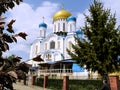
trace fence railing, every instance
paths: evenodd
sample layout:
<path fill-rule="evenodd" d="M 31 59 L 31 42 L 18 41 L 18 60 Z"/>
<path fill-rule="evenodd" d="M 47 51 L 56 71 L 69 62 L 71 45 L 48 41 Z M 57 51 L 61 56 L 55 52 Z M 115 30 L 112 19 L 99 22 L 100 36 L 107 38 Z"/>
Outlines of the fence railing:
<path fill-rule="evenodd" d="M 45 70 L 38 70 L 39 73 L 72 73 L 72 69 L 47 69 Z"/>
<path fill-rule="evenodd" d="M 56 78 L 60 79 L 64 77 L 66 75 L 70 76 L 69 77 L 69 79 L 97 79 L 101 78 L 97 75 L 99 74 L 93 74 L 89 75 L 89 73 L 85 72 L 73 72 L 72 69 L 47 69 L 43 70 L 37 70 L 31 74 L 39 77 L 43 77 L 44 74 L 45 76 L 45 74 L 49 76 L 49 78 Z"/>

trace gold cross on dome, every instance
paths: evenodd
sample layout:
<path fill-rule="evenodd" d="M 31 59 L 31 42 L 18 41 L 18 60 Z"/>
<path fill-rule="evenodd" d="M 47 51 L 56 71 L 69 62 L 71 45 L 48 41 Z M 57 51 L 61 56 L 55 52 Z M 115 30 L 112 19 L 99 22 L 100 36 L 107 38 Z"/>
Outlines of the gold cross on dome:
<path fill-rule="evenodd" d="M 64 3 L 62 3 L 62 9 L 64 9 Z"/>

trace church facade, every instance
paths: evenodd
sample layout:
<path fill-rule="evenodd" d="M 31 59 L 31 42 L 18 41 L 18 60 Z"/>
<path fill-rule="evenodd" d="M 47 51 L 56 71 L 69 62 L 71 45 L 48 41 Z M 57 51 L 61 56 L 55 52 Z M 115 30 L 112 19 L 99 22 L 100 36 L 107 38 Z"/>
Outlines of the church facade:
<path fill-rule="evenodd" d="M 88 76 L 89 72 L 83 68 L 80 68 L 76 63 L 75 65 L 75 61 L 71 59 L 71 58 L 68 54 L 66 50 L 68 49 L 72 51 L 71 52 L 73 51 L 72 47 L 72 43 L 75 44 L 76 44 L 74 36 L 75 37 L 77 37 L 81 39 L 81 40 L 85 38 L 84 37 L 83 32 L 79 29 L 76 28 L 76 17 L 72 16 L 72 14 L 63 8 L 62 9 L 55 13 L 53 17 L 53 29 L 51 34 L 46 35 L 47 30 L 47 26 L 48 26 L 44 21 L 39 24 L 39 37 L 35 39 L 35 41 L 31 44 L 30 55 L 30 59 L 31 59 L 39 55 L 42 60 L 43 61 L 39 61 L 29 60 L 28 63 L 33 65 L 31 66 L 34 67 L 39 67 L 40 70 L 45 70 L 50 71 L 48 70 L 53 70 L 53 72 L 73 72 L 81 72 Z"/>

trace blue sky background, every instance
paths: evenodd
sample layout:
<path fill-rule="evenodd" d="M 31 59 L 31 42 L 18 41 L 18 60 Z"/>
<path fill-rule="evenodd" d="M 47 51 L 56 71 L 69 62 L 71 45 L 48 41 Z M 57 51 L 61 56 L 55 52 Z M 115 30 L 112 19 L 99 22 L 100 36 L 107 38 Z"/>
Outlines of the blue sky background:
<path fill-rule="evenodd" d="M 62 3 L 64 3 L 64 9 L 67 10 L 72 13 L 72 15 L 76 17 L 77 19 L 77 28 L 79 28 L 83 26 L 84 24 L 84 17 L 83 13 L 89 15 L 88 9 L 90 4 L 94 1 L 92 0 L 23 0 L 23 2 L 19 5 L 18 6 L 16 5 L 13 9 L 8 11 L 5 15 L 7 18 L 6 22 L 7 21 L 9 21 L 12 19 L 16 19 L 16 21 L 13 25 L 16 33 L 20 32 L 24 32 L 28 34 L 27 39 L 28 40 L 24 40 L 20 38 L 18 38 L 18 41 L 16 45 L 16 43 L 10 44 L 10 50 L 4 53 L 4 56 L 8 56 L 14 54 L 23 58 L 24 62 L 25 61 L 29 59 L 30 46 L 33 41 L 34 40 L 38 37 L 39 29 L 38 25 L 43 21 L 42 17 L 44 16 L 45 18 L 45 22 L 48 26 L 47 30 L 47 34 L 52 32 L 52 18 L 55 12 L 56 12 L 62 8 Z M 104 3 L 104 7 L 107 8 L 111 9 L 112 14 L 113 13 L 116 13 L 117 22 L 116 27 L 119 25 L 120 25 L 120 4 L 120 0 L 100 0 Z"/>
<path fill-rule="evenodd" d="M 90 3 L 94 0 L 83 0 L 85 1 L 79 0 L 73 0 L 75 1 L 67 0 L 24 0 L 24 2 L 31 4 L 33 7 L 33 9 L 35 9 L 41 5 L 43 1 L 49 1 L 54 3 L 58 3 L 61 8 L 63 6 L 61 6 L 63 2 L 64 4 L 65 9 L 66 9 L 73 13 L 76 12 L 82 12 L 86 9 L 84 8 L 88 8 Z M 34 2 L 34 6 L 33 5 Z"/>

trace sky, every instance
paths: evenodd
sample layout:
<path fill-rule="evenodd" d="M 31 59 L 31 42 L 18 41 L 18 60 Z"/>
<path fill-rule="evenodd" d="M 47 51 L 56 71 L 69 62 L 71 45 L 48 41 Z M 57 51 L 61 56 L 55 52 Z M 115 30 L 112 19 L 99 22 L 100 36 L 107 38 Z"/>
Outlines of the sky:
<path fill-rule="evenodd" d="M 13 25 L 13 27 L 15 31 L 15 33 L 24 32 L 28 34 L 27 39 L 27 40 L 22 39 L 17 37 L 18 41 L 19 42 L 8 45 L 10 46 L 10 50 L 4 53 L 4 56 L 9 56 L 13 54 L 17 56 L 23 57 L 22 58 L 22 60 L 25 61 L 29 59 L 30 50 L 30 46 L 35 39 L 39 36 L 39 27 L 38 27 L 41 22 L 43 22 L 43 17 L 45 18 L 44 21 L 48 26 L 47 30 L 47 34 L 51 33 L 52 31 L 52 21 L 54 13 L 61 9 L 62 7 L 62 5 L 64 5 L 64 9 L 72 13 L 72 15 L 76 17 L 77 19 L 77 28 L 79 28 L 83 26 L 84 24 L 84 15 L 82 14 L 86 14 L 89 15 L 89 11 L 88 10 L 90 5 L 92 4 L 93 0 L 23 0 L 23 1 L 20 5 L 16 5 L 13 9 L 5 13 L 6 18 L 7 17 L 6 21 L 8 22 L 13 19 L 16 19 L 16 21 Z M 116 27 L 119 25 L 120 25 L 120 10 L 119 12 L 120 7 L 119 2 L 120 4 L 120 0 L 101 0 L 103 3 L 105 8 L 107 8 L 111 9 L 111 13 L 113 14 L 116 13 L 117 22 Z"/>

